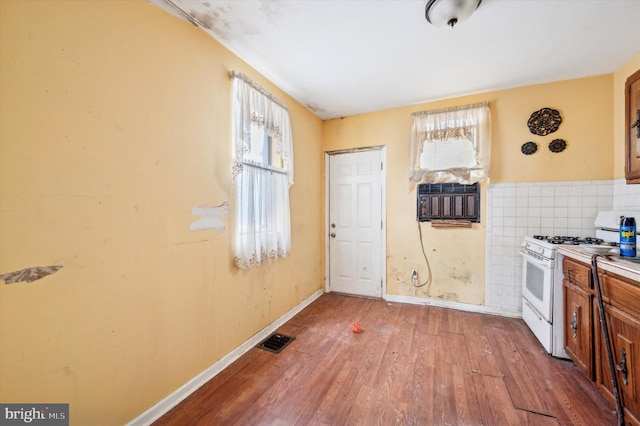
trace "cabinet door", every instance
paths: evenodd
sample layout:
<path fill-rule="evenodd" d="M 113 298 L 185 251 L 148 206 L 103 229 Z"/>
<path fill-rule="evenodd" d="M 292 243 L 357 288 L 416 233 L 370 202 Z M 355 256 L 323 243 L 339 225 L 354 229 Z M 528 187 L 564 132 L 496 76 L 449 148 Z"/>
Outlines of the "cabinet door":
<path fill-rule="evenodd" d="M 565 350 L 568 355 L 583 372 L 588 377 L 593 380 L 594 376 L 593 371 L 593 344 L 592 295 L 564 280 L 563 284 L 564 304 L 564 338 Z"/>
<path fill-rule="evenodd" d="M 626 167 L 625 174 L 627 183 L 640 183 L 640 127 L 635 123 L 640 123 L 640 70 L 638 70 L 627 79 L 625 85 L 625 124 L 626 146 Z"/>
<path fill-rule="evenodd" d="M 638 394 L 638 385 L 637 381 L 640 374 L 640 354 L 636 345 L 640 344 L 640 321 L 618 309 L 609 305 L 605 305 L 605 310 L 618 382 L 618 387 L 621 391 L 622 397 L 622 403 L 625 410 L 625 418 L 631 425 L 640 425 L 640 400 Z M 596 369 L 596 382 L 599 389 L 610 402 L 615 405 L 604 340 L 601 329 L 596 332 L 596 348 L 597 352 Z"/>

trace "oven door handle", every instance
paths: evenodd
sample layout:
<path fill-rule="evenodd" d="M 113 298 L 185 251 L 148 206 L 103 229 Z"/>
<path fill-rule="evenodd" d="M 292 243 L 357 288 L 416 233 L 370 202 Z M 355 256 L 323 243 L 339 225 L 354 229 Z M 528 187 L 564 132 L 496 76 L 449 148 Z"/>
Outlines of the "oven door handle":
<path fill-rule="evenodd" d="M 532 256 L 528 253 L 522 249 L 521 248 L 520 253 L 521 254 L 529 260 L 538 265 L 542 267 L 549 268 L 553 268 L 553 260 L 549 260 L 543 261 L 536 258 Z"/>

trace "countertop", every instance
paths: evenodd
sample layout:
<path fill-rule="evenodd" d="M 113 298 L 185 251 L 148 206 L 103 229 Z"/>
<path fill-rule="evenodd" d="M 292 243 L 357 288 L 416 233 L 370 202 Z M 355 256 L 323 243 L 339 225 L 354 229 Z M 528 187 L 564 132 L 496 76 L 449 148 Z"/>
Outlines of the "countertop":
<path fill-rule="evenodd" d="M 604 254 L 608 257 L 599 257 L 597 261 L 598 269 L 608 271 L 627 278 L 640 283 L 640 257 L 630 258 L 620 257 L 615 248 Z M 587 264 L 591 265 L 592 256 L 596 253 L 590 251 L 589 246 L 560 246 L 557 251 L 562 255 Z"/>

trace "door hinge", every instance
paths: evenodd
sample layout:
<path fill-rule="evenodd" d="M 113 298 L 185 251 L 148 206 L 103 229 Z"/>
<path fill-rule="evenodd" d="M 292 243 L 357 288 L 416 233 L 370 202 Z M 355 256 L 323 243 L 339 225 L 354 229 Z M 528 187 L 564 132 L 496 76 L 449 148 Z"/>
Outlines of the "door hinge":
<path fill-rule="evenodd" d="M 383 162 L 381 162 L 381 170 L 383 170 Z"/>
<path fill-rule="evenodd" d="M 383 229 L 383 222 L 381 219 L 381 229 Z"/>

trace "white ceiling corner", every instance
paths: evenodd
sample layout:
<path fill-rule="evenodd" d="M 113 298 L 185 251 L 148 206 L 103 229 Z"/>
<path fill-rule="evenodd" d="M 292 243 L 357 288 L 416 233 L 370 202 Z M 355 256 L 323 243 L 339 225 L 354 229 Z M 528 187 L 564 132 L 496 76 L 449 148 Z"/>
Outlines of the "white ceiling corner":
<path fill-rule="evenodd" d="M 174 5 L 185 12 L 209 34 L 275 84 L 323 120 L 482 92 L 611 73 L 640 51 L 640 0 L 484 0 L 470 19 L 451 28 L 437 28 L 427 22 L 423 13 L 427 0 L 148 0 L 180 17 Z"/>

